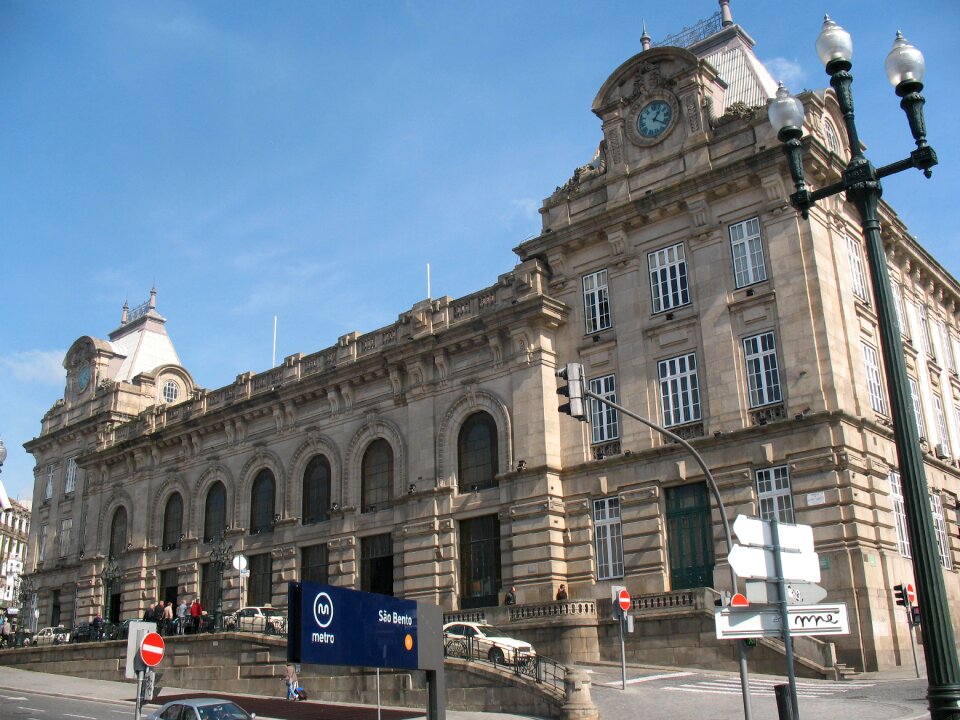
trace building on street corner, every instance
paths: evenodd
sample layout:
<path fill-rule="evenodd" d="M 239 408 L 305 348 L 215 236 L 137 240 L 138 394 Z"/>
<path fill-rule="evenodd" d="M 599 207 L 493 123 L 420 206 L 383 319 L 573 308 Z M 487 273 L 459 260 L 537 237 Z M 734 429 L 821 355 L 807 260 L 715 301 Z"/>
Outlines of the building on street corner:
<path fill-rule="evenodd" d="M 114 620 L 140 615 L 147 601 L 197 596 L 211 610 L 222 582 L 224 611 L 286 602 L 286 582 L 309 580 L 437 603 L 449 611 L 497 605 L 512 585 L 521 603 L 552 602 L 561 583 L 573 598 L 610 598 L 610 585 L 624 585 L 635 598 L 693 588 L 729 589 L 727 549 L 703 474 L 682 448 L 612 410 L 588 404 L 589 424 L 558 413 L 556 370 L 571 361 L 583 364 L 588 387 L 690 440 L 712 468 L 728 512 L 812 525 L 827 597 L 848 606 L 852 634 L 833 638 L 841 661 L 867 671 L 910 662 L 910 640 L 890 588 L 913 573 L 870 284 L 856 209 L 837 196 L 812 208 L 807 223 L 790 207 L 791 177 L 765 107 L 777 88 L 724 0 L 717 16 L 655 47 L 649 39 L 600 86 L 590 108 L 598 118 L 596 154 L 543 200 L 541 234 L 516 246 L 517 265 L 466 297 L 427 298 L 401 311 L 395 324 L 341 336 L 331 346 L 289 356 L 276 368 L 239 374 L 226 388 L 200 388 L 175 351 L 155 291 L 105 336 L 79 337 L 66 355 L 67 386 L 26 448 L 37 458 L 27 570 L 33 579 L 40 626 L 88 620 L 109 606 Z M 917 415 L 946 588 L 953 608 L 960 607 L 958 516 L 960 425 L 958 282 L 914 239 L 889 204 L 879 211 Z M 819 187 L 839 180 L 849 154 L 840 141 L 843 120 L 832 89 L 804 92 L 805 176 Z M 248 583 L 228 566 L 221 579 L 210 552 L 221 538 L 249 560 Z"/>

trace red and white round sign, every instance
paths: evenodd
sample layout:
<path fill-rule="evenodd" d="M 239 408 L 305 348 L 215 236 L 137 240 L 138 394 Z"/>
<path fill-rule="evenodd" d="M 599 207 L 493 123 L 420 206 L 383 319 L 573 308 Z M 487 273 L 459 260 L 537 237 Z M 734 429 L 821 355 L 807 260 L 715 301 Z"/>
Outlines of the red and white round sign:
<path fill-rule="evenodd" d="M 140 646 L 140 656 L 146 666 L 150 667 L 154 667 L 160 663 L 163 658 L 165 650 L 165 643 L 162 637 L 156 632 L 150 632 L 143 639 Z"/>
<path fill-rule="evenodd" d="M 914 586 L 911 584 L 906 584 L 904 590 L 905 588 L 905 594 L 907 601 L 910 605 L 914 604 L 916 600 L 916 595 Z"/>
<path fill-rule="evenodd" d="M 631 598 L 629 592 L 625 589 L 621 589 L 618 593 L 618 603 L 621 610 L 626 611 L 630 610 L 631 602 Z"/>

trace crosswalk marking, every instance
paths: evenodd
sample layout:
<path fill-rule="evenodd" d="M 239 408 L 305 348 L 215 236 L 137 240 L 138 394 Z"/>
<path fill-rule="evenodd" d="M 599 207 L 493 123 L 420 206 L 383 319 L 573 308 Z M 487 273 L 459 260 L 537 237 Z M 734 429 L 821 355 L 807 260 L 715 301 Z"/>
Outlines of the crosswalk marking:
<path fill-rule="evenodd" d="M 736 695 L 741 693 L 740 679 L 711 678 L 695 682 L 664 686 L 664 690 L 712 694 L 727 694 Z M 857 689 L 872 687 L 874 683 L 852 681 L 843 683 L 825 684 L 806 682 L 796 682 L 798 697 L 810 698 L 827 697 Z M 749 682 L 750 693 L 760 696 L 771 696 L 775 694 L 775 686 L 783 683 L 782 681 L 757 679 Z"/>
<path fill-rule="evenodd" d="M 626 684 L 628 685 L 657 680 L 681 677 L 693 675 L 695 673 L 689 672 L 684 672 L 680 671 L 655 675 L 639 677 L 626 680 Z M 618 687 L 622 685 L 622 681 L 610 681 L 612 682 L 601 683 L 602 686 L 614 687 Z"/>

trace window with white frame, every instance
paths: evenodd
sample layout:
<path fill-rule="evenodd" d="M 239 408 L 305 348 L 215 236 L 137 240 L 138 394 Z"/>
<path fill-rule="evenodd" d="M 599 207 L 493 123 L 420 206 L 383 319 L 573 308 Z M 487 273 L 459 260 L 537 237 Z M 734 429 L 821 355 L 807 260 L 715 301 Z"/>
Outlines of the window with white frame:
<path fill-rule="evenodd" d="M 905 509 L 900 476 L 898 472 L 891 471 L 888 475 L 892 509 L 894 517 L 897 536 L 898 551 L 903 558 L 911 558 L 911 550 L 906 521 Z"/>
<path fill-rule="evenodd" d="M 69 458 L 67 462 L 66 471 L 66 475 L 64 491 L 65 494 L 69 494 L 75 491 L 78 466 L 75 458 Z"/>
<path fill-rule="evenodd" d="M 956 362 L 956 358 L 951 337 L 946 325 L 942 322 L 938 322 L 940 336 L 943 348 L 943 352 L 947 369 L 951 372 L 956 373 L 957 369 Z"/>
<path fill-rule="evenodd" d="M 826 143 L 829 150 L 838 155 L 842 154 L 836 131 L 831 122 L 826 119 L 823 123 L 823 130 Z"/>
<path fill-rule="evenodd" d="M 760 517 L 765 520 L 777 519 L 779 522 L 794 523 L 794 515 L 789 473 L 787 465 L 756 470 L 756 480 Z"/>
<path fill-rule="evenodd" d="M 590 397 L 592 440 L 594 444 L 605 442 L 619 438 L 619 429 L 618 414 L 616 410 L 605 403 L 601 403 Z M 589 383 L 589 391 L 616 404 L 616 384 L 615 375 L 608 375 L 599 378 L 591 379 Z"/>
<path fill-rule="evenodd" d="M 936 361 L 936 356 L 929 323 L 927 305 L 917 303 L 917 311 L 921 332 L 921 336 L 922 348 L 929 358 Z"/>
<path fill-rule="evenodd" d="M 867 378 L 867 388 L 871 406 L 874 411 L 881 414 L 886 414 L 885 400 L 882 380 L 879 363 L 879 357 L 876 349 L 866 343 L 861 343 L 865 370 Z"/>
<path fill-rule="evenodd" d="M 179 386 L 175 380 L 167 380 L 162 387 L 162 401 L 168 404 L 175 402 L 178 399 L 180 390 Z"/>
<path fill-rule="evenodd" d="M 938 493 L 934 492 L 929 494 L 933 520 L 941 564 L 946 570 L 952 570 L 952 563 L 950 553 L 949 540 L 946 528 L 941 497 Z"/>
<path fill-rule="evenodd" d="M 862 249 L 860 243 L 851 237 L 846 236 L 848 262 L 850 267 L 852 287 L 854 294 L 863 301 L 867 301 L 867 287 L 862 255 Z"/>
<path fill-rule="evenodd" d="M 731 245 L 736 287 L 739 288 L 765 280 L 766 276 L 764 257 L 760 232 L 759 218 L 753 218 L 729 226 L 729 234 Z"/>
<path fill-rule="evenodd" d="M 594 333 L 612 327 L 609 302 L 609 294 L 607 280 L 607 270 L 605 269 L 589 274 L 583 275 L 582 282 L 586 330 L 587 334 Z"/>
<path fill-rule="evenodd" d="M 45 524 L 40 527 L 38 535 L 38 542 L 37 561 L 40 562 L 44 561 L 46 552 L 47 532 L 47 525 Z"/>
<path fill-rule="evenodd" d="M 55 470 L 55 466 L 52 464 L 48 464 L 47 469 L 45 486 L 44 491 L 44 500 L 47 501 L 51 500 L 53 495 L 53 485 Z"/>
<path fill-rule="evenodd" d="M 594 499 L 593 506 L 595 545 L 597 562 L 597 579 L 602 580 L 623 577 L 624 572 L 622 538 L 619 497 Z"/>
<path fill-rule="evenodd" d="M 73 523 L 72 518 L 64 518 L 61 522 L 59 537 L 59 553 L 58 557 L 64 557 L 68 554 L 70 543 L 70 537 Z"/>
<path fill-rule="evenodd" d="M 905 319 L 905 314 L 902 287 L 897 283 L 892 281 L 891 285 L 893 293 L 895 310 L 900 333 L 903 337 L 910 338 L 909 327 Z"/>
<path fill-rule="evenodd" d="M 690 353 L 658 362 L 658 372 L 663 425 L 668 427 L 694 422 L 701 419 L 701 411 L 696 358 L 695 353 Z"/>
<path fill-rule="evenodd" d="M 657 313 L 690 303 L 684 245 L 680 243 L 648 254 L 648 262 L 653 312 Z"/>
<path fill-rule="evenodd" d="M 921 439 L 926 438 L 926 433 L 919 390 L 916 380 L 909 378 L 909 383 L 918 432 Z"/>
<path fill-rule="evenodd" d="M 749 395 L 750 408 L 757 407 L 782 401 L 775 340 L 773 331 L 745 338 L 743 344 Z"/>
<path fill-rule="evenodd" d="M 934 393 L 932 397 L 933 401 L 935 419 L 937 423 L 938 439 L 939 443 L 945 445 L 949 455 L 950 452 L 950 444 L 941 397 Z"/>

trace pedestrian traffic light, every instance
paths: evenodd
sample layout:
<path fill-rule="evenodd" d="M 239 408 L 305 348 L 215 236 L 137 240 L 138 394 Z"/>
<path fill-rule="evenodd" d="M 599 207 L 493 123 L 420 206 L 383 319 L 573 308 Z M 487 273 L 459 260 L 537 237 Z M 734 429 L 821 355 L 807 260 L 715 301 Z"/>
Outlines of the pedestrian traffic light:
<path fill-rule="evenodd" d="M 557 393 L 568 398 L 568 402 L 559 406 L 559 411 L 582 421 L 586 420 L 583 392 L 583 365 L 576 363 L 569 363 L 557 371 L 557 376 L 566 381 L 566 384 L 558 388 Z"/>
<path fill-rule="evenodd" d="M 900 606 L 907 606 L 908 604 L 906 597 L 906 591 L 905 587 L 902 583 L 894 586 L 894 593 L 896 604 Z"/>
<path fill-rule="evenodd" d="M 911 612 L 911 621 L 912 625 L 917 626 L 921 625 L 921 620 L 920 611 L 918 606 L 911 606 L 910 610 Z"/>

